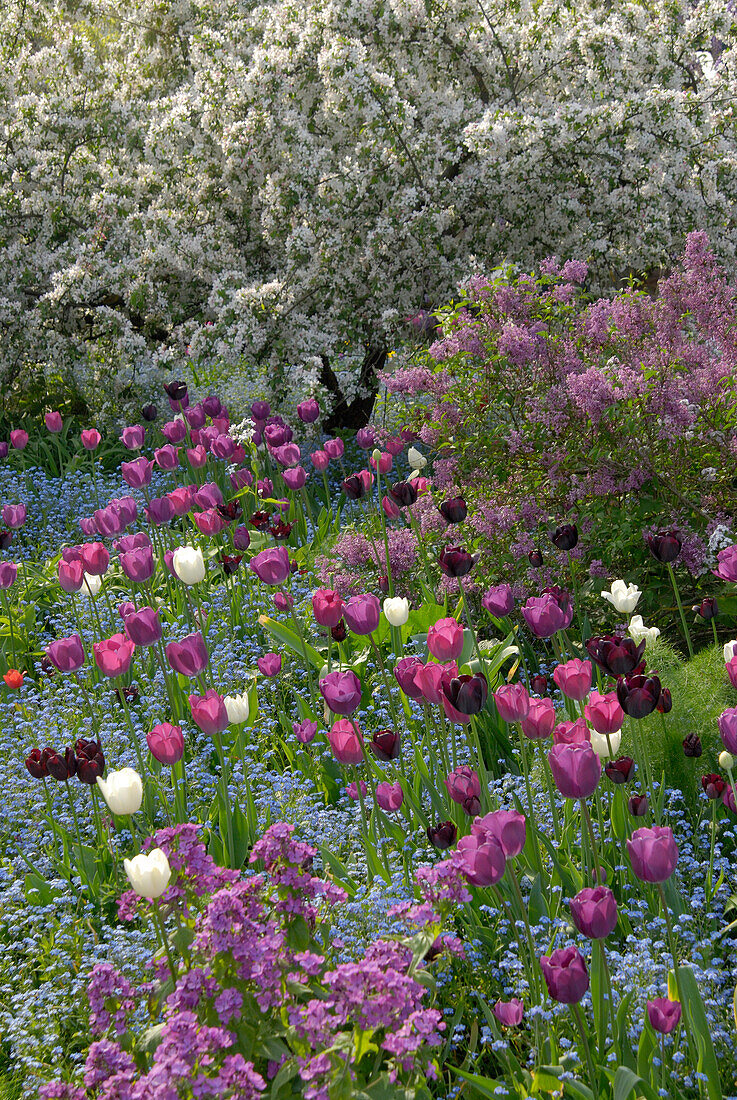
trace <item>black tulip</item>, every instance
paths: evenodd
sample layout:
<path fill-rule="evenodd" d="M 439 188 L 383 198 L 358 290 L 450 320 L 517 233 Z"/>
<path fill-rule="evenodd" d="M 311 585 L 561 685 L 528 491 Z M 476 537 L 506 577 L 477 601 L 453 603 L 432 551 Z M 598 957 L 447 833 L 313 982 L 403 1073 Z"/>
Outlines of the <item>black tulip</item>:
<path fill-rule="evenodd" d="M 658 676 L 639 675 L 623 676 L 618 680 L 616 690 L 619 703 L 626 714 L 635 719 L 641 719 L 652 713 L 656 708 L 662 692 L 661 684 Z"/>
<path fill-rule="evenodd" d="M 635 817 L 641 817 L 647 814 L 649 807 L 649 802 L 646 795 L 631 796 L 628 801 L 628 808 L 631 815 Z"/>
<path fill-rule="evenodd" d="M 558 527 L 550 534 L 550 538 L 553 544 L 561 551 L 570 551 L 577 545 L 579 538 L 577 527 L 572 524 L 565 524 Z"/>
<path fill-rule="evenodd" d="M 700 616 L 705 621 L 709 621 L 717 617 L 719 613 L 719 608 L 716 598 L 712 597 L 707 597 L 702 600 L 701 604 L 693 607 L 692 610 Z"/>
<path fill-rule="evenodd" d="M 672 698 L 670 690 L 665 687 L 662 691 L 656 707 L 659 713 L 666 714 L 672 710 Z"/>
<path fill-rule="evenodd" d="M 400 750 L 400 735 L 396 732 L 390 729 L 384 729 L 378 731 L 373 737 L 370 746 L 375 756 L 380 760 L 386 762 L 398 758 Z"/>
<path fill-rule="evenodd" d="M 365 495 L 366 489 L 363 480 L 357 474 L 353 474 L 342 481 L 342 489 L 348 499 L 353 500 L 361 499 Z"/>
<path fill-rule="evenodd" d="M 401 508 L 413 505 L 417 499 L 417 489 L 412 483 L 408 481 L 396 483 L 388 488 L 388 494 L 397 506 Z"/>
<path fill-rule="evenodd" d="M 640 664 L 645 650 L 645 643 L 644 639 L 637 645 L 632 638 L 620 635 L 610 635 L 590 638 L 586 643 L 586 650 L 593 661 L 601 670 L 615 677 L 633 675 Z"/>
<path fill-rule="evenodd" d="M 143 419 L 148 422 L 152 422 L 156 420 L 158 415 L 157 408 L 154 404 L 147 404 L 142 408 L 141 413 Z"/>
<path fill-rule="evenodd" d="M 530 683 L 531 690 L 540 696 L 544 696 L 547 691 L 548 682 L 546 676 L 540 673 L 539 673 L 532 676 Z"/>
<path fill-rule="evenodd" d="M 671 563 L 677 559 L 681 551 L 682 542 L 675 530 L 657 532 L 657 534 L 645 536 L 645 541 L 652 555 L 660 562 L 666 564 Z"/>
<path fill-rule="evenodd" d="M 714 800 L 720 798 L 724 791 L 726 786 L 724 779 L 719 775 L 715 773 L 710 773 L 702 776 L 701 783 L 704 791 L 709 799 Z"/>
<path fill-rule="evenodd" d="M 486 677 L 483 673 L 477 673 L 472 675 L 468 674 L 461 675 L 443 683 L 441 689 L 450 704 L 462 714 L 470 716 L 479 713 L 486 704 L 488 693 L 488 685 Z"/>
<path fill-rule="evenodd" d="M 542 566 L 543 562 L 543 556 L 541 551 L 536 548 L 528 553 L 528 559 L 532 567 L 538 568 Z"/>
<path fill-rule="evenodd" d="M 454 547 L 446 547 L 441 551 L 438 559 L 441 570 L 446 576 L 457 578 L 467 575 L 474 565 L 474 557 L 461 547 L 456 546 Z"/>
<path fill-rule="evenodd" d="M 188 389 L 187 385 L 184 381 L 178 380 L 171 381 L 173 382 L 163 384 L 163 387 L 168 397 L 174 401 L 181 401 L 187 395 Z"/>
<path fill-rule="evenodd" d="M 439 511 L 448 524 L 457 524 L 462 522 L 467 516 L 467 506 L 463 497 L 455 497 L 442 502 L 439 507 Z"/>
<path fill-rule="evenodd" d="M 457 829 L 454 823 L 450 821 L 438 823 L 435 827 L 429 826 L 427 829 L 427 835 L 430 842 L 433 846 L 439 850 L 447 850 L 455 843 L 457 836 Z"/>
<path fill-rule="evenodd" d="M 69 746 L 64 751 L 63 756 L 54 750 L 50 750 L 46 760 L 48 774 L 57 781 L 64 781 L 76 774 L 77 762 L 73 747 Z"/>
<path fill-rule="evenodd" d="M 702 755 L 703 749 L 701 741 L 699 737 L 696 733 L 690 733 L 684 739 L 682 743 L 684 755 L 689 758 L 697 758 Z"/>
<path fill-rule="evenodd" d="M 610 781 L 618 785 L 628 783 L 632 777 L 634 770 L 634 762 L 632 758 L 628 757 L 621 757 L 606 764 L 605 768 L 605 772 Z"/>

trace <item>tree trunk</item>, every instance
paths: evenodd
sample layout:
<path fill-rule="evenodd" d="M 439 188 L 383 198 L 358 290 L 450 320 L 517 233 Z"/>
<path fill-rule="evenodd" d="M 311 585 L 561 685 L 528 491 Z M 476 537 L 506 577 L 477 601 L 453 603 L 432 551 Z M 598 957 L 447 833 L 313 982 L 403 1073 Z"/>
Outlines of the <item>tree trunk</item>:
<path fill-rule="evenodd" d="M 378 390 L 376 374 L 384 368 L 388 352 L 386 345 L 371 345 L 366 346 L 366 353 L 360 370 L 357 396 L 349 403 L 341 391 L 340 386 L 327 357 L 323 356 L 320 381 L 335 398 L 335 403 L 331 412 L 323 422 L 323 427 L 326 432 L 331 433 L 339 429 L 349 429 L 356 430 L 367 425 L 370 419 Z"/>

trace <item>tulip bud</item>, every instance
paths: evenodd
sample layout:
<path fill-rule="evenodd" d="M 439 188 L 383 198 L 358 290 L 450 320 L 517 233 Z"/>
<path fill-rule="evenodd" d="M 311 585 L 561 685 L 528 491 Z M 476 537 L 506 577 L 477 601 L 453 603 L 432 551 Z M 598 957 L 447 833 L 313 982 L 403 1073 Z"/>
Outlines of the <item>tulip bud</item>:
<path fill-rule="evenodd" d="M 383 605 L 383 611 L 386 618 L 390 625 L 396 627 L 400 627 L 407 623 L 409 616 L 409 603 L 407 599 L 403 597 L 392 597 L 384 600 Z"/>
<path fill-rule="evenodd" d="M 248 694 L 245 692 L 234 696 L 228 695 L 224 697 L 224 702 L 228 717 L 228 721 L 230 725 L 238 725 L 246 721 L 249 716 L 249 705 Z"/>
<path fill-rule="evenodd" d="M 725 770 L 731 771 L 734 766 L 735 760 L 734 756 L 726 750 L 719 754 L 718 762 L 720 767 Z"/>

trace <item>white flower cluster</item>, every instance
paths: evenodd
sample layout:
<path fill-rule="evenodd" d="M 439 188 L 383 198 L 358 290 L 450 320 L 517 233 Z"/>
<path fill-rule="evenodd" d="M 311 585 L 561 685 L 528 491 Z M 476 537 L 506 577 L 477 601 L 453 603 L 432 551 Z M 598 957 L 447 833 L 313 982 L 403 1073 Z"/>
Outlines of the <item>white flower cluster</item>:
<path fill-rule="evenodd" d="M 737 153 L 733 121 L 737 68 L 731 0 L 642 0 L 604 5 L 598 0 L 468 4 L 463 0 L 271 0 L 237 6 L 217 0 L 128 0 L 124 13 L 110 0 L 81 7 L 39 0 L 6 0 L 0 7 L 0 136 L 0 381 L 40 364 L 69 374 L 96 409 L 145 391 L 190 364 L 209 377 L 213 363 L 229 375 L 229 393 L 247 403 L 255 371 L 283 398 L 316 384 L 324 356 L 347 392 L 356 392 L 365 353 L 392 342 L 425 298 L 439 305 L 468 271 L 507 260 L 529 267 L 550 253 L 591 261 L 590 287 L 602 289 L 629 271 L 668 266 L 681 249 L 687 230 L 706 228 L 721 259 L 734 260 L 736 243 Z"/>

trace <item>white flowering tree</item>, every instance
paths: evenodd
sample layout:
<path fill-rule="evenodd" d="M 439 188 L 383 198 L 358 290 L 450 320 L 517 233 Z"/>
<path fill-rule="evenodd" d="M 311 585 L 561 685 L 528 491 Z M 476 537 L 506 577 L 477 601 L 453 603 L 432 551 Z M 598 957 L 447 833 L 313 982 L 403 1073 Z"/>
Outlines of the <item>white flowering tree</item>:
<path fill-rule="evenodd" d="M 30 371 L 66 372 L 97 410 L 190 367 L 199 380 L 225 373 L 234 403 L 248 397 L 257 374 L 279 396 L 324 386 L 333 396 L 335 422 L 358 424 L 370 411 L 373 373 L 410 313 L 448 297 L 461 277 L 507 260 L 529 266 L 549 253 L 587 259 L 599 289 L 631 271 L 667 267 L 690 229 L 706 228 L 722 260 L 735 257 L 737 56 L 730 0 L 296 0 L 27 0 L 5 0 L 0 11 L 0 371 L 7 392 Z"/>

